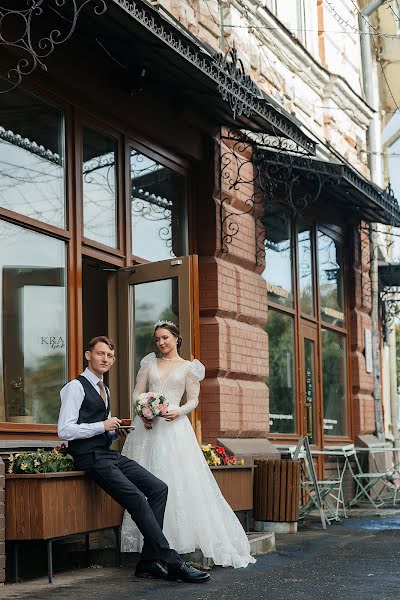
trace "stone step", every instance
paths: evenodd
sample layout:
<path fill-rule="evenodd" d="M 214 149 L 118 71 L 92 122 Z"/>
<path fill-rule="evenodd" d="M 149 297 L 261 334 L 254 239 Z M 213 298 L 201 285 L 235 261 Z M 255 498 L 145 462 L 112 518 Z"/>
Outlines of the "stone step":
<path fill-rule="evenodd" d="M 247 535 L 249 541 L 251 554 L 253 556 L 264 554 L 275 550 L 275 534 L 272 532 L 249 532 Z M 203 553 L 199 550 L 188 554 L 182 555 L 182 560 L 189 562 L 195 566 L 202 569 L 210 569 L 215 565 L 211 558 L 204 557 Z"/>

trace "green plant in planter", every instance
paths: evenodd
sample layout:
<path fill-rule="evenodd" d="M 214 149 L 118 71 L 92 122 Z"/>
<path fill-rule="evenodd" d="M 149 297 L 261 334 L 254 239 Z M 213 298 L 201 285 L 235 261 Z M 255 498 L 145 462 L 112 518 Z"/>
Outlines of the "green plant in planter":
<path fill-rule="evenodd" d="M 33 452 L 22 452 L 9 455 L 9 462 L 8 473 L 13 474 L 27 474 L 52 473 L 70 471 L 74 470 L 74 464 L 73 457 L 67 453 L 65 445 L 64 444 L 48 451 L 40 448 Z"/>

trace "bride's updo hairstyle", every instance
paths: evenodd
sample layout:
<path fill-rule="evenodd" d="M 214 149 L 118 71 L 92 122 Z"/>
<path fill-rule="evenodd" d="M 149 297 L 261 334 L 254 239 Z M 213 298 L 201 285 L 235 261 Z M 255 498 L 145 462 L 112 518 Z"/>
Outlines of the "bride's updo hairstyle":
<path fill-rule="evenodd" d="M 164 321 L 160 320 L 155 323 L 154 330 L 154 336 L 158 329 L 167 329 L 172 335 L 178 339 L 177 346 L 178 352 L 182 344 L 182 338 L 178 326 L 174 323 L 170 321 Z"/>

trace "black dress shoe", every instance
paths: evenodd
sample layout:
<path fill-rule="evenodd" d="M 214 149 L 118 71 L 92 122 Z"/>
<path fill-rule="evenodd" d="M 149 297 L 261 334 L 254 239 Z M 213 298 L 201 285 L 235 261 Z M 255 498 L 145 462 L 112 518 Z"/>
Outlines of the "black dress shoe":
<path fill-rule="evenodd" d="M 135 575 L 136 577 L 145 578 L 149 578 L 168 579 L 168 572 L 165 566 L 158 561 L 141 561 L 136 565 Z"/>
<path fill-rule="evenodd" d="M 176 567 L 168 567 L 168 578 L 171 580 L 178 580 L 183 582 L 192 583 L 204 583 L 209 581 L 210 577 L 209 573 L 200 570 L 187 563 L 183 562 L 180 566 Z"/>

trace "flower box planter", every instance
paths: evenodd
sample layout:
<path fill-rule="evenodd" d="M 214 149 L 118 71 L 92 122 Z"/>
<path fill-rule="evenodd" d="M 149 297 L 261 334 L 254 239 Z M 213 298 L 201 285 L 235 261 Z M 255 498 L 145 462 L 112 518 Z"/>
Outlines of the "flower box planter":
<path fill-rule="evenodd" d="M 109 528 L 114 528 L 117 539 L 117 561 L 119 552 L 119 537 L 123 514 L 123 509 L 94 482 L 88 479 L 83 471 L 37 474 L 6 474 L 5 497 L 6 518 L 5 523 L 5 537 L 7 541 L 14 541 L 18 550 L 18 542 L 25 540 L 47 540 L 49 582 L 52 582 L 52 541 L 57 538 Z M 16 549 L 15 576 L 18 580 L 18 562 Z"/>
<path fill-rule="evenodd" d="M 223 495 L 231 507 L 233 511 L 249 511 L 253 509 L 253 482 L 254 466 L 218 466 L 216 467 L 210 467 L 217 483 Z"/>

